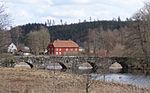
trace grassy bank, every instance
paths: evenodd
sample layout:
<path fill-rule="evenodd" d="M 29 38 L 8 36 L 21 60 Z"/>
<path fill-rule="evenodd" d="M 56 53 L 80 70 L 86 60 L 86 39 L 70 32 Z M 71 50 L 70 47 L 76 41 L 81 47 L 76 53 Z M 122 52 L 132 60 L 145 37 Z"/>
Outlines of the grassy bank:
<path fill-rule="evenodd" d="M 56 73 L 45 70 L 26 69 L 22 69 L 4 68 L 0 68 L 0 93 L 87 93 L 85 92 L 87 80 L 86 77 L 76 75 L 60 72 L 56 72 Z M 140 88 L 130 85 L 126 85 L 114 83 L 110 83 L 99 81 L 89 81 L 91 84 L 89 88 L 90 93 L 150 93 L 150 90 L 145 88 Z"/>

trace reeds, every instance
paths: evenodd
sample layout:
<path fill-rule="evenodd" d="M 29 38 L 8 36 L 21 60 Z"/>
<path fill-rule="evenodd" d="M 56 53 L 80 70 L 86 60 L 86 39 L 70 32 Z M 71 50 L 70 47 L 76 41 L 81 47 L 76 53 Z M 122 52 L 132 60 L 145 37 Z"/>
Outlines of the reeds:
<path fill-rule="evenodd" d="M 53 72 L 45 70 L 27 69 L 16 69 L 4 68 L 0 68 L 0 93 L 86 93 L 86 80 L 82 76 L 60 72 L 53 73 Z M 89 93 L 150 93 L 150 90 L 147 88 L 143 88 L 139 86 L 135 86 L 127 84 L 120 84 L 116 82 L 102 81 L 94 81 L 94 80 L 90 82 L 93 82 L 91 86 L 89 88 Z"/>

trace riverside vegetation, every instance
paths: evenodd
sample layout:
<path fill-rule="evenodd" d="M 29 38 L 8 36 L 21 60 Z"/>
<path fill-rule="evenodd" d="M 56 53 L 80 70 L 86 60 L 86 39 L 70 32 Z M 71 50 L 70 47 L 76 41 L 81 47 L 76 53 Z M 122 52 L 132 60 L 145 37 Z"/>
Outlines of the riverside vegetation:
<path fill-rule="evenodd" d="M 86 91 L 87 85 L 86 87 L 87 81 L 86 77 L 82 75 L 78 75 L 61 72 L 57 72 L 45 70 L 30 69 L 14 68 L 0 68 L 0 93 L 87 93 Z M 92 82 L 90 86 L 87 88 L 89 89 L 88 93 L 150 93 L 150 89 L 146 88 L 142 88 L 126 84 L 120 84 L 112 82 L 108 82 L 91 80 L 87 82 Z"/>

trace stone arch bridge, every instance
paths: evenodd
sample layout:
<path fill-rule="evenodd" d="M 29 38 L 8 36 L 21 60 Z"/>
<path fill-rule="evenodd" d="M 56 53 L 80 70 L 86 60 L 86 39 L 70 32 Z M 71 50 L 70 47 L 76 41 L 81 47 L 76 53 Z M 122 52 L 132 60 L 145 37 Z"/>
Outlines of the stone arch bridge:
<path fill-rule="evenodd" d="M 78 67 L 85 63 L 87 63 L 91 65 L 93 69 L 93 70 L 102 69 L 109 69 L 109 68 L 112 64 L 116 62 L 120 64 L 123 68 L 124 69 L 134 68 L 137 67 L 137 61 L 138 59 L 135 60 L 135 58 L 121 57 L 96 57 L 92 56 L 94 57 L 88 56 L 27 56 L 29 57 L 25 56 L 16 56 L 15 59 L 17 61 L 23 61 L 27 63 L 36 68 L 44 67 L 45 69 L 49 64 L 54 63 L 59 63 L 62 67 L 62 69 L 78 69 Z"/>

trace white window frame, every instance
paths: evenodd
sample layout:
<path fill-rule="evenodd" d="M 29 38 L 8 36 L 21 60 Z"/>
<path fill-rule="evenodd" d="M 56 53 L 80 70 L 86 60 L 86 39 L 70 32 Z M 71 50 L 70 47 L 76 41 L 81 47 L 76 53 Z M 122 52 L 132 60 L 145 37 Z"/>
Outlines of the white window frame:
<path fill-rule="evenodd" d="M 71 48 L 70 51 L 73 51 L 73 48 Z"/>
<path fill-rule="evenodd" d="M 58 50 L 61 51 L 61 48 Z"/>
<path fill-rule="evenodd" d="M 66 48 L 66 51 L 68 51 L 68 48 Z"/>
<path fill-rule="evenodd" d="M 59 52 L 56 52 L 56 55 L 59 55 Z"/>
<path fill-rule="evenodd" d="M 75 51 L 77 51 L 77 48 L 75 48 Z"/>

